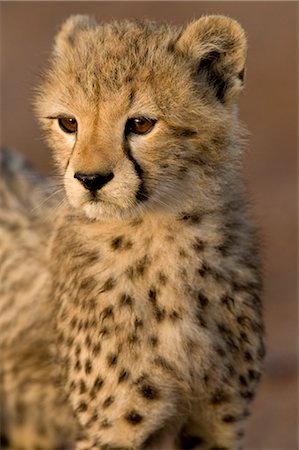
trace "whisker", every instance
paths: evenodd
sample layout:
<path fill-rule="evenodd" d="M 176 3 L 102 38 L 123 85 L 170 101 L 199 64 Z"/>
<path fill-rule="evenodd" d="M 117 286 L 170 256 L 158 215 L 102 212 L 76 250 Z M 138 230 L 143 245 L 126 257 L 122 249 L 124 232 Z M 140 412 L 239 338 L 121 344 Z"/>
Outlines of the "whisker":
<path fill-rule="evenodd" d="M 40 208 L 48 202 L 49 202 L 50 199 L 64 191 L 64 189 L 62 188 L 60 188 L 58 189 L 47 196 L 44 200 L 34 207 L 31 211 L 31 213 L 33 213 L 38 209 Z"/>

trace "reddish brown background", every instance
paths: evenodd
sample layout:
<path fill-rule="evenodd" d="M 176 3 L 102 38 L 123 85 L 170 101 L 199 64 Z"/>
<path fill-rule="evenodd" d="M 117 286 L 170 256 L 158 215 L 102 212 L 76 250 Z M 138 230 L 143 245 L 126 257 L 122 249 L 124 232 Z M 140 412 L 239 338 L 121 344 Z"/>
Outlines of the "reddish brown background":
<path fill-rule="evenodd" d="M 31 90 L 35 83 L 35 76 L 43 66 L 49 54 L 53 37 L 60 23 L 69 15 L 75 13 L 88 13 L 103 21 L 114 19 L 136 17 L 147 17 L 166 20 L 176 23 L 184 23 L 205 13 L 227 14 L 239 20 L 247 31 L 249 42 L 247 84 L 241 100 L 240 111 L 242 121 L 246 123 L 251 133 L 245 160 L 245 173 L 253 205 L 253 216 L 261 231 L 263 246 L 265 281 L 265 293 L 264 297 L 268 355 L 265 366 L 265 374 L 253 408 L 253 414 L 248 427 L 246 450 L 298 450 L 297 431 L 297 289 L 297 115 L 297 6 L 295 2 L 63 2 L 5 2 L 1 1 L 1 36 L 2 40 L 1 59 L 2 69 L 1 144 L 17 149 L 28 157 L 32 164 L 44 173 L 51 173 L 50 156 L 43 142 L 31 110 Z"/>

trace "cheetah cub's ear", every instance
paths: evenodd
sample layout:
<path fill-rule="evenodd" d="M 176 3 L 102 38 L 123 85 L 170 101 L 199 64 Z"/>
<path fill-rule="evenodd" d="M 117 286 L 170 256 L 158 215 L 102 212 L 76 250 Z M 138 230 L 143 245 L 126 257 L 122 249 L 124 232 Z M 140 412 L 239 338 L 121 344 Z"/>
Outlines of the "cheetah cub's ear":
<path fill-rule="evenodd" d="M 203 82 L 211 89 L 216 97 L 220 102 L 225 103 L 232 99 L 239 93 L 243 86 L 247 45 L 244 31 L 240 25 L 234 20 L 224 16 L 205 16 L 196 21 L 192 22 L 185 30 L 175 45 L 183 54 L 191 59 L 196 77 Z"/>
<path fill-rule="evenodd" d="M 97 25 L 96 21 L 91 17 L 84 15 L 73 15 L 68 18 L 63 24 L 55 39 L 54 49 L 54 53 L 58 56 L 64 55 L 67 50 L 71 47 L 75 47 L 78 39 L 82 33 L 95 28 Z"/>

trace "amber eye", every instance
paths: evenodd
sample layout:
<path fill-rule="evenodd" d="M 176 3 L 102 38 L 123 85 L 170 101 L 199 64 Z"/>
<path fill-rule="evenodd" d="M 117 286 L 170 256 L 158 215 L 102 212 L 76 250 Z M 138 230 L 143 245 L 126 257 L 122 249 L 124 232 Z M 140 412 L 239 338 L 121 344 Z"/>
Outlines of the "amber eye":
<path fill-rule="evenodd" d="M 58 118 L 58 123 L 60 127 L 65 133 L 69 133 L 69 134 L 78 132 L 77 131 L 77 123 L 76 119 L 73 118 L 62 117 Z"/>
<path fill-rule="evenodd" d="M 132 118 L 128 119 L 126 125 L 125 130 L 125 134 L 127 135 L 131 133 L 142 135 L 142 134 L 146 134 L 150 132 L 154 126 L 156 122 L 156 120 L 143 117 L 139 117 L 135 118 Z"/>

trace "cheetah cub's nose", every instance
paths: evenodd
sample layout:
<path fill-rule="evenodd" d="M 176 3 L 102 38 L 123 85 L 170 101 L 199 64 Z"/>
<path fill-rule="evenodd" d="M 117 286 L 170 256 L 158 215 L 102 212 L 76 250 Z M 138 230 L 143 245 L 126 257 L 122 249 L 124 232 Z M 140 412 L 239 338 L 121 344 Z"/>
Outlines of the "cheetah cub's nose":
<path fill-rule="evenodd" d="M 100 189 L 111 180 L 113 179 L 114 175 L 112 172 L 105 174 L 95 173 L 89 174 L 78 172 L 74 173 L 74 178 L 78 179 L 85 188 L 91 191 L 95 191 Z"/>

